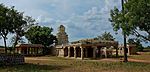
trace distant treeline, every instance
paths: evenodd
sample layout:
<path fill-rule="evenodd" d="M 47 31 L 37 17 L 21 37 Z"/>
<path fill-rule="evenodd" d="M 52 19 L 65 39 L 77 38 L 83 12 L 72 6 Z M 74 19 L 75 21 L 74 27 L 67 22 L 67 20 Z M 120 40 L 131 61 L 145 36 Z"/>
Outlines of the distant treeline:
<path fill-rule="evenodd" d="M 4 46 L 0 46 L 0 48 L 6 48 Z M 9 48 L 13 48 L 11 47 L 6 47 Z"/>
<path fill-rule="evenodd" d="M 0 46 L 0 48 L 4 48 L 4 46 Z"/>

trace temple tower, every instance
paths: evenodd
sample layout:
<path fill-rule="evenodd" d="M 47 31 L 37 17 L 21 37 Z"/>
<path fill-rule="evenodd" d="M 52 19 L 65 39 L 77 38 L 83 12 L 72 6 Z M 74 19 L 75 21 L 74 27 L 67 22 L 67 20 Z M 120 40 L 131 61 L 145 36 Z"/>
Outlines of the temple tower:
<path fill-rule="evenodd" d="M 68 44 L 69 40 L 68 42 L 68 36 L 66 32 L 65 31 L 65 27 L 62 25 L 60 25 L 58 29 L 57 37 L 58 41 L 58 45 L 61 45 Z"/>

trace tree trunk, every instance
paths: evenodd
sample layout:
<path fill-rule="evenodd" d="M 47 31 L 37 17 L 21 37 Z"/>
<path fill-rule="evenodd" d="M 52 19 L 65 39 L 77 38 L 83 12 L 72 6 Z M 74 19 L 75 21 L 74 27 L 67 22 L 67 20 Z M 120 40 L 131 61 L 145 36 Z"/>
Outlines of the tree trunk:
<path fill-rule="evenodd" d="M 124 58 L 123 62 L 128 62 L 127 55 L 127 49 L 126 38 L 126 34 L 124 34 Z"/>
<path fill-rule="evenodd" d="M 4 41 L 5 53 L 7 53 L 7 49 L 6 42 L 6 37 L 2 37 L 4 38 Z"/>
<path fill-rule="evenodd" d="M 0 34 L 3 38 L 4 41 L 5 53 L 7 53 L 7 49 L 6 40 L 7 37 L 6 37 L 8 33 L 7 32 L 5 33 L 0 33 Z"/>
<path fill-rule="evenodd" d="M 124 34 L 124 58 L 123 62 L 128 62 L 127 57 L 127 52 L 126 39 L 126 33 L 124 32 L 123 36 Z M 123 3 L 124 5 L 124 0 L 121 0 L 122 8 L 122 13 L 124 13 L 124 8 Z"/>
<path fill-rule="evenodd" d="M 13 53 L 15 53 L 15 49 L 17 44 L 17 42 L 19 38 L 18 39 L 18 34 L 16 34 L 15 41 L 13 47 Z"/>

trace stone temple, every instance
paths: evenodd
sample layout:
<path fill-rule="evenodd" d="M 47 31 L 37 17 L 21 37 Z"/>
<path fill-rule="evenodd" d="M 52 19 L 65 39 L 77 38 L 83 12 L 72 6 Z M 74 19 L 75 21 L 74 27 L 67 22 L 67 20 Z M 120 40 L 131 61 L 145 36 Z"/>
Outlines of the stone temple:
<path fill-rule="evenodd" d="M 58 40 L 58 44 L 56 46 L 56 55 L 60 57 L 66 57 L 81 58 L 81 59 L 88 58 L 94 58 L 107 57 L 113 53 L 115 52 L 116 57 L 118 54 L 118 49 L 117 51 L 118 46 L 118 42 L 116 41 L 100 41 L 92 39 L 85 39 L 77 41 L 76 41 L 69 43 L 68 38 L 68 36 L 66 32 L 65 31 L 65 27 L 63 25 L 59 25 L 61 26 L 58 28 L 57 38 Z"/>
<path fill-rule="evenodd" d="M 64 45 L 68 44 L 69 40 L 68 42 L 68 36 L 66 32 L 65 31 L 65 27 L 62 25 L 60 25 L 60 27 L 58 29 L 57 37 L 58 41 L 58 45 Z"/>
<path fill-rule="evenodd" d="M 68 37 L 68 36 L 66 32 L 65 31 L 65 27 L 63 25 L 59 25 L 61 26 L 58 29 L 57 37 L 58 41 L 58 44 L 56 46 L 56 56 L 61 57 L 75 58 L 82 59 L 93 58 L 91 59 L 100 58 L 104 58 L 116 56 L 117 57 L 120 52 L 123 52 L 122 46 L 119 47 L 119 45 L 118 41 L 108 41 L 104 40 L 106 41 L 100 40 L 102 41 L 98 40 L 94 39 L 95 38 L 89 39 L 82 39 L 77 41 L 71 42 L 69 44 Z M 132 52 L 127 54 L 133 54 L 137 52 L 133 51 L 133 49 L 136 49 L 134 45 L 130 45 L 128 46 L 127 46 L 129 51 L 127 52 Z"/>

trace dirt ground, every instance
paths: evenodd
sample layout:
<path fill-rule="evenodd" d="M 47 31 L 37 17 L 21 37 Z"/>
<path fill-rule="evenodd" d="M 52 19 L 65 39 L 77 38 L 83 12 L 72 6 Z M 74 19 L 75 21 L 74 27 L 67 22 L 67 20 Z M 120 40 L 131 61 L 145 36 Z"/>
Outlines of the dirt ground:
<path fill-rule="evenodd" d="M 25 57 L 25 62 L 28 63 L 28 62 L 31 63 L 33 61 L 42 61 L 40 62 L 45 61 L 54 61 L 56 60 L 47 56 L 43 56 L 45 57 Z M 102 58 L 104 59 L 91 60 L 87 60 L 90 61 L 96 61 L 109 62 L 122 62 L 123 60 L 123 58 Z M 150 61 L 148 60 L 142 60 L 136 59 L 128 58 L 128 61 L 131 62 L 139 62 L 146 63 L 150 63 Z M 68 59 L 70 58 L 65 58 Z"/>
<path fill-rule="evenodd" d="M 47 56 L 45 57 L 26 57 L 25 60 L 26 63 L 40 65 L 49 65 L 56 66 L 54 70 L 54 72 L 149 72 L 150 65 L 150 61 L 144 60 L 140 60 L 128 58 L 128 61 L 130 62 L 126 63 L 122 62 L 122 59 L 118 58 L 106 58 L 94 60 L 85 60 L 70 58 L 66 58 L 52 57 Z"/>

